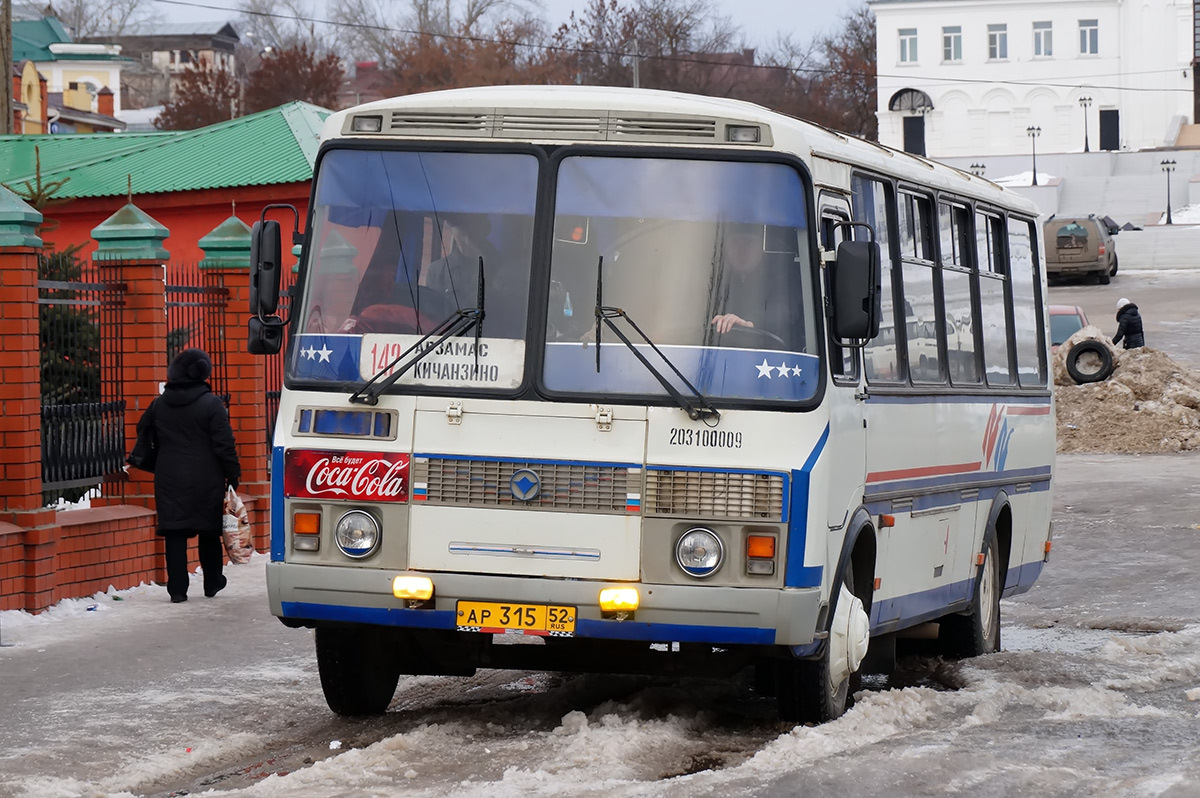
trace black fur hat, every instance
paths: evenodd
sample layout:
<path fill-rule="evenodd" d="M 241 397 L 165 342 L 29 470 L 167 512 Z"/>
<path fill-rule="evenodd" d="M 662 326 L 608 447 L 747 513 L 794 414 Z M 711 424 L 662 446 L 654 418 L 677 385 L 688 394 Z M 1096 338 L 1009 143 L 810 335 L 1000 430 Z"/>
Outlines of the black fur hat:
<path fill-rule="evenodd" d="M 172 383 L 203 382 L 207 380 L 212 371 L 212 364 L 210 358 L 203 350 L 196 348 L 189 348 L 177 355 L 168 368 L 167 381 Z"/>

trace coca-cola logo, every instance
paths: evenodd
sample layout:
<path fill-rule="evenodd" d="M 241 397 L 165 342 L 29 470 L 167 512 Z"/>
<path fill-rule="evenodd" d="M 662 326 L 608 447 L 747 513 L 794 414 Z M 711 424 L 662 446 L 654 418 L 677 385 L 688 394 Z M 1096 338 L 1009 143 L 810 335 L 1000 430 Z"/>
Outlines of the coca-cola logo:
<path fill-rule="evenodd" d="M 308 450 L 288 450 L 285 454 L 284 483 L 285 495 L 292 498 L 304 498 L 396 502 L 408 501 L 408 477 L 409 455 L 404 453 L 353 452 Z"/>

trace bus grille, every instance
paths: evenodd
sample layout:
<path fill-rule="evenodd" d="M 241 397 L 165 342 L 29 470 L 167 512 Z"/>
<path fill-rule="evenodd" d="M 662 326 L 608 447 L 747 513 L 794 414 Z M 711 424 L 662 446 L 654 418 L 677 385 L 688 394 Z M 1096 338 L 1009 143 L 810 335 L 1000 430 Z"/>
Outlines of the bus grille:
<path fill-rule="evenodd" d="M 645 514 L 743 518 L 779 521 L 783 519 L 784 478 L 781 474 L 661 469 L 648 469 L 646 477 Z"/>
<path fill-rule="evenodd" d="M 640 510 L 641 468 L 596 464 L 508 461 L 428 457 L 415 457 L 413 461 L 413 500 L 442 505 L 493 507 L 608 513 L 636 513 Z M 524 469 L 534 472 L 541 482 L 536 496 L 526 501 L 515 498 L 511 486 L 514 474 Z"/>

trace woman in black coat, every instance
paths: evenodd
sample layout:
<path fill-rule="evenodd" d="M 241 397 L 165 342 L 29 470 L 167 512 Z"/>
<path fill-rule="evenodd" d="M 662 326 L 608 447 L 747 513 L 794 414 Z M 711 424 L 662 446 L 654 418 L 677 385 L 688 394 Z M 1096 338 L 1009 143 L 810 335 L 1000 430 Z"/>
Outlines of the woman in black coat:
<path fill-rule="evenodd" d="M 1124 341 L 1124 349 L 1130 349 L 1144 346 L 1143 324 L 1136 304 L 1125 298 L 1118 299 L 1116 319 L 1118 323 L 1118 328 L 1113 338 L 1114 345 Z"/>
<path fill-rule="evenodd" d="M 172 602 L 186 601 L 189 579 L 187 566 L 189 537 L 198 537 L 198 550 L 206 597 L 211 597 L 226 586 L 222 537 L 223 506 L 227 487 L 238 487 L 240 466 L 228 413 L 221 399 L 212 393 L 208 380 L 213 366 L 205 351 L 193 348 L 181 352 L 169 366 L 164 392 L 146 410 L 137 426 L 140 437 L 146 425 L 153 424 L 159 444 L 154 470 L 155 497 L 158 519 L 157 535 L 164 536 L 167 586 Z"/>

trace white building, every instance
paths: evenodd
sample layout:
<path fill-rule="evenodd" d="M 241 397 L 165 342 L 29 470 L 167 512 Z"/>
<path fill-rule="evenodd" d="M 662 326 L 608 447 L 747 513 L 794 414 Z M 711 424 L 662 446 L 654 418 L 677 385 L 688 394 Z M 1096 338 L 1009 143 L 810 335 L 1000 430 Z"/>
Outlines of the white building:
<path fill-rule="evenodd" d="M 1059 153 L 1106 150 L 1126 151 L 1175 146 L 1182 126 L 1192 121 L 1193 0 L 1042 0 L 874 0 L 869 3 L 877 22 L 878 114 L 880 143 L 937 158 L 978 157 L 1036 152 Z"/>

